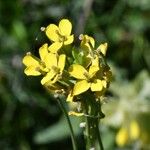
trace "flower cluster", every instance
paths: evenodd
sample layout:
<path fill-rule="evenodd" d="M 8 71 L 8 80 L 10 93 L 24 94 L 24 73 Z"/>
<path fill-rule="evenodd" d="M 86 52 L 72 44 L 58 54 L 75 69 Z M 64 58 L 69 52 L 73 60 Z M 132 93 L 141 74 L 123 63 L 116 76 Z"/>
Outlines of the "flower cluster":
<path fill-rule="evenodd" d="M 94 38 L 87 35 L 80 34 L 79 38 L 80 42 L 80 46 L 76 47 L 71 45 L 74 40 L 74 35 L 70 33 L 72 30 L 72 26 L 71 22 L 67 19 L 63 19 L 59 22 L 58 26 L 54 24 L 49 24 L 46 28 L 42 29 L 50 41 L 50 43 L 44 43 L 39 49 L 39 54 L 40 58 L 33 56 L 29 51 L 23 59 L 23 63 L 26 67 L 25 71 L 24 71 L 26 75 L 31 76 L 37 76 L 42 75 L 41 84 L 44 86 L 51 92 L 63 94 L 67 97 L 67 101 L 72 102 L 78 102 L 83 100 L 87 93 L 94 95 L 95 99 L 99 100 L 104 94 L 109 85 L 112 76 L 111 71 L 107 63 L 105 58 L 107 49 L 107 43 L 101 44 L 96 48 Z M 76 114 L 75 112 L 70 114 Z"/>

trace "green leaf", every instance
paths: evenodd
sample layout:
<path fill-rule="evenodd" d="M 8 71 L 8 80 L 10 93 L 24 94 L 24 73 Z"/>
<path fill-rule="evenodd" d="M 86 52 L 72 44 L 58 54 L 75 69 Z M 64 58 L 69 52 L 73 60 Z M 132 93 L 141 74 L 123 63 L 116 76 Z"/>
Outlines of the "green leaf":
<path fill-rule="evenodd" d="M 34 139 L 35 143 L 39 144 L 43 144 L 52 142 L 61 140 L 68 137 L 69 135 L 70 137 L 70 131 L 66 121 L 64 117 L 63 117 L 58 121 L 60 122 L 58 122 L 52 126 L 48 127 L 48 128 L 38 132 L 35 134 Z M 79 129 L 80 118 L 72 117 L 70 117 L 71 123 L 72 123 L 75 134 L 76 135 L 78 135 L 80 131 Z"/>
<path fill-rule="evenodd" d="M 75 63 L 82 65 L 82 59 L 83 59 L 81 54 L 78 49 L 73 48 L 72 51 L 72 56 L 74 57 L 75 61 Z"/>

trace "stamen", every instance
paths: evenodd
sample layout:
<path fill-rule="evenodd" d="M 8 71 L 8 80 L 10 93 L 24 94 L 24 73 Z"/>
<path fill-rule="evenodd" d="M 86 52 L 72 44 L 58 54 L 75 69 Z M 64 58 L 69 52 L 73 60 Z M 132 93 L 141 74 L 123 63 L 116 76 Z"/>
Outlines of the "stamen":
<path fill-rule="evenodd" d="M 45 62 L 41 61 L 40 60 L 40 65 L 44 68 L 46 68 Z"/>
<path fill-rule="evenodd" d="M 86 72 L 83 73 L 83 75 L 88 79 L 86 80 L 90 80 L 90 77 L 88 73 Z"/>
<path fill-rule="evenodd" d="M 53 71 L 57 73 L 60 73 L 60 69 L 58 67 L 54 66 L 52 66 Z"/>
<path fill-rule="evenodd" d="M 56 32 L 57 35 L 58 33 L 59 38 L 59 42 L 63 42 L 67 40 L 67 37 L 63 35 L 61 35 L 61 34 L 58 30 L 54 31 Z"/>
<path fill-rule="evenodd" d="M 35 70 L 39 72 L 41 71 L 40 67 L 36 67 Z"/>

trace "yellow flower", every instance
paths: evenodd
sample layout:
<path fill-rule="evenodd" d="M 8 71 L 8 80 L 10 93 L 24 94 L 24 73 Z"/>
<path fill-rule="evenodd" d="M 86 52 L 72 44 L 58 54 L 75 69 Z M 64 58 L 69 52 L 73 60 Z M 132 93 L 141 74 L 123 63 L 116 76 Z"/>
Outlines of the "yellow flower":
<path fill-rule="evenodd" d="M 56 82 L 56 81 L 60 79 L 64 69 L 65 65 L 66 55 L 62 54 L 59 56 L 55 55 L 57 54 L 50 53 L 48 55 L 47 53 L 46 61 L 48 62 L 47 65 L 48 69 L 49 67 L 49 71 L 46 75 L 41 81 L 42 85 L 46 84 L 47 83 L 52 84 Z"/>
<path fill-rule="evenodd" d="M 47 62 L 45 62 L 45 58 L 47 57 L 48 51 L 48 44 L 45 44 L 41 47 L 40 47 L 39 51 L 40 59 L 34 56 L 33 56 L 29 51 L 23 59 L 23 64 L 27 67 L 24 72 L 26 75 L 31 76 L 36 76 L 41 75 L 42 72 L 48 72 L 47 67 L 46 69 Z"/>
<path fill-rule="evenodd" d="M 48 44 L 44 44 L 39 50 L 40 58 L 39 60 L 37 57 L 31 55 L 31 53 L 27 53 L 27 54 L 23 59 L 23 64 L 27 67 L 24 72 L 25 72 L 26 75 L 30 76 L 37 76 L 42 74 L 45 75 L 41 81 L 42 85 L 48 82 L 55 83 L 60 77 L 61 76 L 65 65 L 66 55 L 62 54 L 59 57 L 57 54 L 51 53 L 48 52 Z"/>
<path fill-rule="evenodd" d="M 74 39 L 74 37 L 75 36 L 71 35 L 72 26 L 71 22 L 67 19 L 62 19 L 59 23 L 59 25 L 57 26 L 54 24 L 50 24 L 50 25 L 46 27 L 45 31 L 48 38 L 53 42 L 52 45 L 50 45 L 48 49 L 52 52 L 55 53 L 64 45 L 68 45 L 72 43 Z"/>
<path fill-rule="evenodd" d="M 129 140 L 129 136 L 127 128 L 123 127 L 119 130 L 119 131 L 116 136 L 116 142 L 118 146 L 122 147 L 127 144 L 128 140 Z"/>
<path fill-rule="evenodd" d="M 79 37 L 79 38 L 81 41 L 81 47 L 84 49 L 88 50 L 90 52 L 93 50 L 98 50 L 96 51 L 101 52 L 105 57 L 106 53 L 108 44 L 107 43 L 101 44 L 99 45 L 97 49 L 95 49 L 95 42 L 94 38 L 87 35 L 85 35 L 81 34 Z"/>
<path fill-rule="evenodd" d="M 72 100 L 72 96 L 78 95 L 86 91 L 90 88 L 93 92 L 97 91 L 101 91 L 103 88 L 104 86 L 106 89 L 106 81 L 104 80 L 99 79 L 95 77 L 96 74 L 99 70 L 100 69 L 98 64 L 98 62 L 99 64 L 98 59 L 94 59 L 93 62 L 88 71 L 82 66 L 77 64 L 73 64 L 69 69 L 69 72 L 71 76 L 77 79 L 78 79 L 73 89 L 69 95 L 68 94 L 68 99 L 66 100 L 70 101 Z"/>
<path fill-rule="evenodd" d="M 94 38 L 87 35 L 85 35 L 81 34 L 79 37 L 79 38 L 81 41 L 81 47 L 84 49 L 90 50 L 90 51 L 94 48 L 95 44 L 95 42 Z"/>
<path fill-rule="evenodd" d="M 129 127 L 130 131 L 129 129 L 130 133 L 129 131 L 130 135 L 130 138 L 133 140 L 135 140 L 139 138 L 140 134 L 140 128 L 137 122 L 138 121 L 132 121 L 130 124 L 130 129 Z"/>

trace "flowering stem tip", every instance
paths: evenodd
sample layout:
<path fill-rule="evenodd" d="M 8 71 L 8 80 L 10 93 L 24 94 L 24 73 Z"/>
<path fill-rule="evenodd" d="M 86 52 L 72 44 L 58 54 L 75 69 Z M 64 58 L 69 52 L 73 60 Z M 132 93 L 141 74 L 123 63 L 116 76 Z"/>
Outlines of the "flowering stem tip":
<path fill-rule="evenodd" d="M 58 25 L 50 24 L 46 27 L 41 27 L 41 31 L 46 35 L 49 40 L 47 43 L 43 43 L 39 49 L 39 57 L 35 56 L 29 51 L 23 59 L 23 63 L 26 67 L 24 73 L 28 76 L 41 76 L 41 83 L 48 91 L 50 93 L 54 95 L 58 95 L 62 97 L 66 97 L 66 101 L 62 102 L 62 101 L 58 96 L 57 99 L 58 103 L 63 112 L 65 116 L 70 129 L 71 137 L 74 150 L 77 150 L 77 146 L 72 126 L 68 115 L 72 115 L 85 118 L 85 123 L 84 132 L 86 144 L 86 149 L 89 150 L 96 147 L 94 146 L 97 140 L 101 149 L 103 150 L 102 140 L 101 139 L 99 129 L 99 122 L 104 116 L 101 109 L 102 100 L 106 91 L 109 87 L 112 76 L 110 68 L 106 61 L 106 55 L 108 44 L 106 43 L 102 43 L 97 46 L 95 41 L 93 37 L 87 35 L 81 34 L 79 37 L 80 43 L 80 47 L 72 46 L 72 44 L 74 41 L 74 34 L 72 34 L 72 23 L 67 19 L 61 19 Z M 77 104 L 68 112 L 63 104 L 67 102 L 69 104 Z"/>

